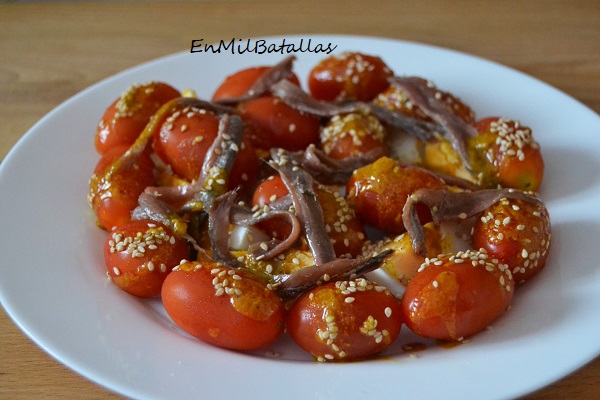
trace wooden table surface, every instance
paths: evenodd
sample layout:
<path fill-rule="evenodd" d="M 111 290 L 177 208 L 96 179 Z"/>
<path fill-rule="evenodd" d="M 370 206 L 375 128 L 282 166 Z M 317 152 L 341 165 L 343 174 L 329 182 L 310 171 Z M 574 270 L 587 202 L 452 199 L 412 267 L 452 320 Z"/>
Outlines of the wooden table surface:
<path fill-rule="evenodd" d="M 189 49 L 191 40 L 201 37 L 207 42 L 236 37 L 242 38 L 305 33 L 337 33 L 379 36 L 427 43 L 466 52 L 505 64 L 538 78 L 569 94 L 595 111 L 600 113 L 600 1 L 397 1 L 373 2 L 350 0 L 340 3 L 323 0 L 305 0 L 300 7 L 293 2 L 232 0 L 177 3 L 143 2 L 58 2 L 0 3 L 0 160 L 35 122 L 73 94 L 110 75 L 154 58 Z M 119 397 L 73 372 L 47 355 L 20 332 L 2 309 L 0 313 L 0 399 L 27 398 L 70 398 L 107 399 Z M 600 357 L 582 369 L 526 398 L 539 400 L 560 398 L 597 399 L 600 392 Z"/>

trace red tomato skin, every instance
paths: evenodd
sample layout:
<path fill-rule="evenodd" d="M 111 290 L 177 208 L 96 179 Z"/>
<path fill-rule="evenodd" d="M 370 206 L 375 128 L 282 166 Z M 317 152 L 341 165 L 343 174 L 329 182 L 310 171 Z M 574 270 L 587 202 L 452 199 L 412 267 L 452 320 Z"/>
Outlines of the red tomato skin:
<path fill-rule="evenodd" d="M 552 234 L 549 214 L 544 204 L 540 204 L 511 199 L 504 199 L 489 208 L 474 224 L 472 236 L 474 246 L 485 249 L 491 257 L 498 259 L 502 263 L 507 264 L 511 270 L 515 282 L 521 283 L 529 279 L 540 271 L 545 265 L 549 253 Z"/>
<path fill-rule="evenodd" d="M 504 187 L 514 188 L 526 191 L 536 191 L 541 187 L 545 169 L 545 165 L 539 144 L 534 139 L 531 129 L 514 120 L 498 117 L 487 117 L 475 123 L 478 135 L 472 139 L 470 146 L 474 147 L 485 154 L 478 155 L 480 159 L 489 164 L 484 166 L 496 175 L 491 178 Z"/>
<path fill-rule="evenodd" d="M 137 160 L 131 165 L 126 166 L 113 173 L 107 181 L 104 176 L 114 162 L 129 149 L 128 145 L 119 145 L 106 152 L 99 161 L 95 169 L 94 174 L 90 182 L 90 190 L 89 201 L 97 217 L 99 225 L 105 229 L 110 230 L 115 227 L 123 225 L 131 220 L 131 213 L 138 204 L 138 198 L 147 186 L 154 186 L 155 180 L 153 170 L 154 166 L 148 152 L 143 152 Z"/>
<path fill-rule="evenodd" d="M 175 174 L 189 181 L 197 179 L 202 169 L 207 152 L 218 135 L 219 119 L 215 114 L 199 109 L 194 108 L 187 110 L 177 110 L 164 122 L 158 135 L 153 137 L 153 147 L 156 153 L 166 164 L 170 165 Z M 232 168 L 229 179 L 229 188 L 233 189 L 239 185 L 250 185 L 255 181 L 258 171 L 259 160 L 253 147 L 248 139 L 243 139 L 242 145 Z"/>
<path fill-rule="evenodd" d="M 315 99 L 328 101 L 347 100 L 370 101 L 389 86 L 388 79 L 394 74 L 379 57 L 369 55 L 356 52 L 348 52 L 342 54 L 329 57 L 321 61 L 310 71 L 308 79 L 308 87 L 311 94 Z"/>
<path fill-rule="evenodd" d="M 244 132 L 241 148 L 233 165 L 231 170 L 228 182 L 228 186 L 231 191 L 239 187 L 247 190 L 255 186 L 257 180 L 258 180 L 260 160 L 258 156 L 255 147 Z"/>
<path fill-rule="evenodd" d="M 219 124 L 219 119 L 215 114 L 202 110 L 194 109 L 184 114 L 180 109 L 171 114 L 162 125 L 158 135 L 154 136 L 153 145 L 154 150 L 159 157 L 172 168 L 173 172 L 181 177 L 190 181 L 197 178 L 201 169 L 206 153 L 217 136 Z"/>
<path fill-rule="evenodd" d="M 180 97 L 179 91 L 164 82 L 153 82 L 145 85 L 135 85 L 129 88 L 120 98 L 115 100 L 106 110 L 98 125 L 95 137 L 95 148 L 101 155 L 116 146 L 125 145 L 130 146 L 135 141 L 151 118 L 162 105 L 173 99 Z"/>
<path fill-rule="evenodd" d="M 240 270 L 235 270 L 212 263 L 187 262 L 176 268 L 165 280 L 162 290 L 162 298 L 165 309 L 174 322 L 186 332 L 206 343 L 223 348 L 242 351 L 258 350 L 274 343 L 283 334 L 285 310 L 283 303 L 279 297 L 262 283 Z M 228 294 L 224 289 L 233 290 L 232 294 Z M 237 288 L 239 294 L 234 293 Z"/>
<path fill-rule="evenodd" d="M 265 96 L 239 104 L 242 111 L 242 117 L 249 126 L 251 139 L 256 148 L 265 149 L 276 147 L 292 151 L 303 150 L 311 144 L 317 144 L 319 141 L 320 123 L 319 119 L 291 108 L 278 98 L 271 96 Z"/>
<path fill-rule="evenodd" d="M 149 220 L 140 220 L 130 222 L 114 229 L 104 243 L 104 256 L 108 274 L 114 283 L 123 290 L 135 296 L 145 298 L 159 296 L 164 281 L 173 268 L 183 260 L 189 258 L 190 254 L 187 244 L 183 239 L 176 237 L 170 229 L 157 222 Z M 143 253 L 138 250 L 143 248 Z"/>
<path fill-rule="evenodd" d="M 369 357 L 381 352 L 396 339 L 400 331 L 402 324 L 400 302 L 386 289 L 360 278 L 352 281 L 332 282 L 324 284 L 304 294 L 296 300 L 288 312 L 286 328 L 293 340 L 306 351 L 310 353 L 319 361 L 350 361 Z M 350 287 L 350 282 L 354 282 L 358 290 L 351 292 L 345 288 Z M 362 281 L 365 281 L 365 286 L 357 283 Z"/>
<path fill-rule="evenodd" d="M 262 207 L 269 204 L 278 198 L 286 196 L 289 192 L 282 179 L 279 175 L 272 175 L 260 183 L 255 190 L 252 201 L 252 205 L 255 206 Z"/>
<path fill-rule="evenodd" d="M 455 256 L 447 255 L 432 259 L 414 275 L 407 286 L 401 302 L 403 319 L 407 327 L 418 335 L 423 337 L 444 340 L 461 340 L 483 330 L 496 320 L 510 308 L 514 291 L 514 282 L 507 266 L 503 266 L 485 256 L 484 264 L 480 264 L 480 252 L 469 251 Z M 456 258 L 463 261 L 459 263 L 455 262 Z M 434 264 L 441 260 L 441 265 Z"/>
<path fill-rule="evenodd" d="M 399 163 L 388 157 L 383 157 L 373 163 L 359 169 L 354 172 L 347 185 L 346 195 L 349 203 L 353 206 L 359 218 L 364 224 L 368 224 L 387 232 L 397 234 L 405 232 L 405 228 L 402 219 L 402 210 L 410 194 L 419 189 L 445 189 L 446 187 L 442 180 L 428 171 L 408 164 Z M 433 219 L 430 212 L 425 205 L 417 204 L 417 211 L 422 224 L 429 222 Z"/>
<path fill-rule="evenodd" d="M 233 98 L 239 97 L 245 94 L 252 86 L 265 72 L 272 67 L 267 66 L 262 66 L 258 67 L 253 67 L 241 70 L 227 77 L 214 92 L 212 99 L 215 100 Z M 299 85 L 299 81 L 296 75 L 294 74 L 288 79 L 294 84 Z"/>
<path fill-rule="evenodd" d="M 278 198 L 282 197 L 290 193 L 279 175 L 272 175 L 260 183 L 256 188 L 253 195 L 252 202 L 253 209 L 259 210 L 258 209 L 270 204 Z M 278 239 L 282 239 L 288 236 L 291 232 L 291 225 L 282 219 L 274 218 L 259 223 L 259 227 L 266 233 Z"/>
<path fill-rule="evenodd" d="M 334 159 L 343 159 L 349 157 L 361 156 L 371 151 L 378 150 L 383 153 L 387 153 L 386 139 L 387 133 L 381 123 L 374 117 L 368 114 L 355 113 L 333 116 L 321 131 L 321 144 L 324 152 Z"/>

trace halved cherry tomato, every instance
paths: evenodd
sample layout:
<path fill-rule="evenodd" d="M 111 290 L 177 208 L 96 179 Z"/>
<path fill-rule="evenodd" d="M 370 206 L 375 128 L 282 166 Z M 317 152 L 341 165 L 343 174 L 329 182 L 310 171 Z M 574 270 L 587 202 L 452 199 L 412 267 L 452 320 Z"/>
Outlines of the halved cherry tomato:
<path fill-rule="evenodd" d="M 256 350 L 268 346 L 276 341 L 283 332 L 285 311 L 281 299 L 262 282 L 254 278 L 244 270 L 238 270 L 208 262 L 186 262 L 177 267 L 165 280 L 162 290 L 162 298 L 165 309 L 176 324 L 191 335 L 211 345 L 234 350 Z"/>
<path fill-rule="evenodd" d="M 509 266 L 516 282 L 525 281 L 538 272 L 545 266 L 551 240 L 551 226 L 548 212 L 543 203 L 536 203 L 513 199 L 503 199 L 488 209 L 474 225 L 472 237 L 474 246 L 485 249 L 490 256 Z"/>
<path fill-rule="evenodd" d="M 357 214 L 363 223 L 372 225 L 377 228 L 392 233 L 403 233 L 405 229 L 402 219 L 402 210 L 409 195 L 420 188 L 433 189 L 445 189 L 446 185 L 440 178 L 425 170 L 411 165 L 399 163 L 387 157 L 383 157 L 373 163 L 359 169 L 354 172 L 347 185 L 347 199 L 355 209 Z M 417 209 L 422 225 L 432 220 L 431 214 L 428 208 L 419 204 Z"/>
<path fill-rule="evenodd" d="M 388 289 L 362 278 L 351 280 L 326 283 L 304 294 L 295 301 L 288 313 L 287 330 L 295 342 L 319 361 L 348 361 L 368 357 L 381 352 L 395 340 L 400 331 L 402 323 L 400 303 Z"/>
<path fill-rule="evenodd" d="M 424 257 L 416 253 L 413 249 L 410 236 L 407 232 L 393 238 L 384 239 L 379 243 L 377 243 L 373 246 L 378 253 L 390 249 L 395 252 L 385 259 L 380 268 L 406 286 L 420 267 L 425 261 L 425 257 L 432 258 L 436 256 L 450 251 L 454 251 L 451 235 L 444 235 L 440 227 L 431 221 L 423 226 L 426 253 Z"/>
<path fill-rule="evenodd" d="M 409 282 L 402 299 L 402 313 L 404 322 L 408 328 L 420 336 L 430 338 L 445 340 L 459 340 L 475 334 L 486 328 L 510 308 L 514 291 L 514 282 L 508 266 L 500 264 L 484 252 L 472 250 L 451 255 L 445 255 L 434 258 L 425 263 Z"/>
<path fill-rule="evenodd" d="M 376 149 L 386 150 L 385 142 L 386 134 L 385 129 L 378 119 L 371 115 L 359 113 L 350 113 L 350 114 L 334 116 L 325 126 L 321 131 L 321 141 L 322 147 L 326 154 L 335 159 L 340 159 L 362 155 Z"/>
<path fill-rule="evenodd" d="M 189 258 L 190 254 L 187 244 L 184 240 L 174 235 L 170 229 L 159 223 L 151 220 L 140 220 L 130 222 L 114 229 L 106 240 L 104 247 L 104 256 L 108 274 L 115 284 L 128 293 L 140 297 L 154 297 L 160 295 L 163 282 L 174 267 L 178 265 L 183 260 Z"/>
<path fill-rule="evenodd" d="M 469 146 L 474 149 L 474 152 L 479 154 L 479 163 L 488 164 L 483 166 L 483 170 L 489 169 L 493 175 L 488 178 L 492 187 L 496 182 L 503 186 L 529 191 L 537 191 L 542 183 L 544 172 L 544 162 L 539 145 L 533 138 L 531 129 L 517 121 L 496 117 L 490 117 L 477 122 L 478 135 L 470 141 Z"/>
<path fill-rule="evenodd" d="M 126 145 L 130 146 L 137 138 L 151 118 L 161 106 L 171 100 L 182 96 L 179 92 L 168 84 L 160 82 L 152 82 L 144 85 L 133 85 L 109 106 L 99 123 L 95 137 L 95 146 L 97 151 L 102 154 L 115 146 Z"/>
<path fill-rule="evenodd" d="M 153 146 L 156 153 L 166 164 L 170 165 L 174 173 L 189 181 L 197 179 L 202 169 L 206 154 L 218 135 L 219 119 L 214 113 L 194 107 L 186 107 L 172 113 L 161 126 L 159 135 L 154 136 Z M 246 139 L 242 144 L 231 172 L 229 179 L 229 187 L 234 188 L 238 185 L 253 182 L 258 174 L 258 159 L 250 141 Z"/>
<path fill-rule="evenodd" d="M 253 67 L 241 70 L 227 77 L 216 90 L 213 96 L 213 100 L 217 100 L 227 98 L 235 98 L 245 94 L 250 89 L 257 79 L 261 77 L 265 72 L 272 67 L 266 66 L 261 66 L 259 67 Z M 300 85 L 299 80 L 295 74 L 288 78 L 293 84 Z"/>
<path fill-rule="evenodd" d="M 249 124 L 250 134 L 253 143 L 257 148 L 266 149 L 277 147 L 293 151 L 305 149 L 308 145 L 318 143 L 319 139 L 320 123 L 318 119 L 308 114 L 303 113 L 287 105 L 277 97 L 269 96 L 265 96 L 239 104 L 243 119 Z"/>
<path fill-rule="evenodd" d="M 342 100 L 350 100 L 369 101 L 389 86 L 388 79 L 393 74 L 381 58 L 356 52 L 346 52 L 341 54 L 328 57 L 316 65 L 309 73 L 308 82 L 309 91 L 314 98 L 327 101 Z"/>
<path fill-rule="evenodd" d="M 110 230 L 115 227 L 123 225 L 131 220 L 131 213 L 138 204 L 138 198 L 147 186 L 154 186 L 155 182 L 153 171 L 154 165 L 147 151 L 142 153 L 134 162 L 127 163 L 120 168 L 114 170 L 114 173 L 106 174 L 113 165 L 113 163 L 129 149 L 129 145 L 119 145 L 106 152 L 99 161 L 89 184 L 90 188 L 88 200 L 96 214 L 99 225 L 105 229 Z"/>

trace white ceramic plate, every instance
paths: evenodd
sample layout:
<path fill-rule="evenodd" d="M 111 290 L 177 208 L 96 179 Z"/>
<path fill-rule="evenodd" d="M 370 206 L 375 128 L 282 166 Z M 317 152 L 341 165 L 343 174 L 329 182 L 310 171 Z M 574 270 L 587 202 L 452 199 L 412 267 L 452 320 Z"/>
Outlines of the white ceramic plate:
<path fill-rule="evenodd" d="M 554 240 L 546 270 L 517 291 L 512 310 L 491 329 L 474 337 L 469 343 L 450 349 L 433 346 L 411 358 L 396 345 L 390 356 L 374 361 L 344 364 L 314 363 L 286 338 L 270 349 L 280 357 L 268 357 L 266 352 L 241 354 L 210 347 L 183 334 L 173 326 L 157 301 L 140 301 L 115 288 L 105 277 L 101 249 L 105 234 L 94 226 L 94 218 L 86 203 L 87 183 L 98 157 L 93 148 L 94 129 L 105 108 L 131 84 L 161 79 L 181 89 L 192 88 L 206 99 L 226 75 L 247 66 L 272 64 L 284 57 L 280 54 L 183 53 L 153 61 L 100 82 L 63 103 L 34 126 L 13 149 L 0 166 L 0 299 L 5 309 L 24 332 L 53 357 L 89 379 L 126 396 L 148 399 L 283 397 L 290 399 L 344 399 L 370 396 L 414 398 L 477 399 L 507 398 L 522 395 L 558 380 L 600 354 L 600 312 L 600 275 L 597 240 L 600 235 L 600 179 L 599 172 L 600 122 L 598 115 L 554 88 L 508 68 L 464 54 L 419 44 L 373 38 L 338 36 L 312 37 L 312 44 L 337 44 L 336 51 L 357 50 L 381 56 L 397 74 L 416 74 L 433 80 L 440 87 L 456 94 L 473 107 L 479 116 L 499 115 L 517 119 L 532 127 L 546 159 L 546 178 L 542 193 L 552 217 Z M 297 53 L 296 70 L 301 79 L 324 54 Z M 415 340 L 406 329 L 398 340 L 400 344 Z M 283 38 L 267 38 L 267 43 L 279 44 Z M 286 41 L 298 44 L 301 37 L 287 37 Z"/>

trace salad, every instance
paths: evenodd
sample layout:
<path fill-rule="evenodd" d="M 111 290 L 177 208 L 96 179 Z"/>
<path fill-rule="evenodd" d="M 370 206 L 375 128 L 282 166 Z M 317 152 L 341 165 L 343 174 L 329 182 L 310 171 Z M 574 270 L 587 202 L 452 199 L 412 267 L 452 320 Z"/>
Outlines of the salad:
<path fill-rule="evenodd" d="M 305 91 L 293 70 L 294 56 L 286 58 L 276 65 L 247 68 L 225 78 L 210 100 L 197 98 L 191 90 L 180 91 L 161 81 L 133 85 L 109 106 L 98 125 L 94 145 L 101 157 L 90 180 L 88 199 L 101 229 L 108 231 L 103 250 L 108 277 L 118 286 L 135 297 L 160 297 L 168 315 L 182 330 L 211 345 L 243 352 L 266 348 L 286 334 L 318 361 L 354 361 L 376 356 L 393 343 L 403 328 L 423 337 L 458 343 L 484 330 L 510 309 L 514 291 L 544 268 L 551 243 L 551 226 L 547 208 L 536 193 L 542 184 L 544 169 L 542 152 L 529 127 L 506 116 L 477 117 L 469 105 L 422 77 L 403 76 L 391 69 L 380 57 L 348 51 L 324 59 L 309 72 Z M 382 270 L 398 285 L 388 286 L 369 278 L 372 271 Z"/>

